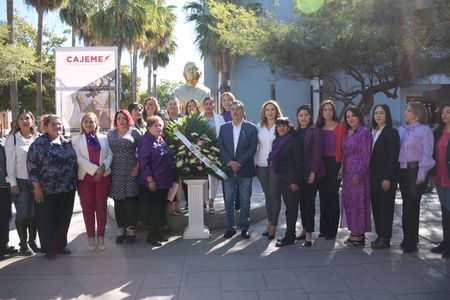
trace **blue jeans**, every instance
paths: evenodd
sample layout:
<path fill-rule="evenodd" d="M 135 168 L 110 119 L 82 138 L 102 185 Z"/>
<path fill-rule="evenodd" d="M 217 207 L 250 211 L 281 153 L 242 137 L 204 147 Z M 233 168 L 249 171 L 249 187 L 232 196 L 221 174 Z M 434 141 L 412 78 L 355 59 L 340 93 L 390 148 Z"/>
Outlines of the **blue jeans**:
<path fill-rule="evenodd" d="M 19 223 L 28 219 L 34 218 L 34 200 L 32 196 L 31 189 L 31 185 L 29 180 L 25 179 L 16 178 L 17 184 L 20 190 L 20 194 L 13 194 L 14 203 L 16 210 L 16 216 L 15 220 Z"/>
<path fill-rule="evenodd" d="M 234 220 L 234 203 L 236 196 L 237 189 L 239 188 L 240 194 L 240 226 L 241 230 L 245 230 L 249 228 L 250 199 L 252 192 L 252 177 L 248 178 L 238 178 L 234 176 L 230 176 L 224 183 L 226 192 L 224 200 L 225 202 L 225 209 L 227 218 L 228 228 L 230 230 L 235 230 L 236 226 Z"/>

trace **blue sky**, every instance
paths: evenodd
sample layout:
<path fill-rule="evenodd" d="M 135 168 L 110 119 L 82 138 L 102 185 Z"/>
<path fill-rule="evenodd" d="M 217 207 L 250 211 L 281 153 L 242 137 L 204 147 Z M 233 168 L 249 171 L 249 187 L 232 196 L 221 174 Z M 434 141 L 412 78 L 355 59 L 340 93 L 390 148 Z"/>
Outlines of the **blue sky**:
<path fill-rule="evenodd" d="M 203 66 L 199 51 L 194 43 L 195 35 L 194 25 L 189 23 L 186 24 L 184 11 L 182 10 L 185 0 L 167 0 L 166 3 L 178 7 L 174 11 L 178 18 L 175 33 L 176 40 L 178 47 L 176 54 L 172 57 L 169 65 L 165 68 L 159 68 L 157 76 L 158 80 L 165 79 L 179 81 L 184 81 L 182 74 L 184 64 L 189 61 L 194 61 Z M 23 0 L 15 0 L 14 6 L 20 16 L 25 18 L 37 28 L 37 15 L 32 7 L 26 5 Z M 44 22 L 49 29 L 59 33 L 61 33 L 69 27 L 62 23 L 59 18 L 58 12 L 50 12 L 44 16 Z M 140 62 L 138 68 L 138 76 L 142 78 L 141 89 L 145 89 L 147 84 L 146 77 L 147 71 Z M 6 21 L 6 0 L 0 0 L 0 20 Z M 128 52 L 124 52 L 122 59 L 122 64 L 129 64 L 130 61 Z M 68 39 L 66 46 L 70 46 L 70 35 Z"/>

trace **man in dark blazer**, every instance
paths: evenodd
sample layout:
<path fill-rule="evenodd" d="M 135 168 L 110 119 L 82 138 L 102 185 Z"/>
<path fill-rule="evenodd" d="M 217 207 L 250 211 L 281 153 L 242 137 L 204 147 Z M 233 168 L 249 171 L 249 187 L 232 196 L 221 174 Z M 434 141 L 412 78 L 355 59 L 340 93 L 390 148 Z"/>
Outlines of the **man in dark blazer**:
<path fill-rule="evenodd" d="M 256 152 L 258 143 L 256 126 L 252 123 L 244 120 L 244 104 L 237 100 L 232 103 L 230 110 L 233 121 L 228 122 L 221 126 L 218 140 L 223 161 L 231 170 L 228 175 L 228 179 L 224 182 L 225 190 L 225 207 L 227 218 L 227 230 L 224 235 L 224 238 L 231 238 L 236 232 L 236 226 L 234 220 L 234 201 L 237 189 L 240 191 L 240 225 L 242 237 L 247 239 L 251 236 L 248 231 L 249 227 L 250 200 L 252 192 L 252 179 L 255 174 L 253 158 Z"/>

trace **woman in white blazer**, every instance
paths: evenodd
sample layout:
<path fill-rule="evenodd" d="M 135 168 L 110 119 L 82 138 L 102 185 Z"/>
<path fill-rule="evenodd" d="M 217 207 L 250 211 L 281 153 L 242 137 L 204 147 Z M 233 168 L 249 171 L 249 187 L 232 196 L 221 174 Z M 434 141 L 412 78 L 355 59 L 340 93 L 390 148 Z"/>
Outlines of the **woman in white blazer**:
<path fill-rule="evenodd" d="M 220 115 L 214 112 L 215 108 L 215 102 L 212 98 L 208 97 L 204 99 L 203 104 L 204 111 L 200 114 L 207 119 L 208 125 L 210 128 L 214 129 L 216 133 L 216 137 L 219 137 L 220 128 L 225 122 L 223 116 Z M 213 214 L 215 211 L 214 204 L 214 200 L 216 196 L 219 180 L 209 174 L 208 178 L 209 184 L 209 213 Z M 206 202 L 204 206 L 206 213 L 207 209 Z"/>
<path fill-rule="evenodd" d="M 81 134 L 72 138 L 72 144 L 77 155 L 78 171 L 78 195 L 79 193 L 88 239 L 88 251 L 94 251 L 98 245 L 99 250 L 104 250 L 105 246 L 104 242 L 107 208 L 107 201 L 111 180 L 111 171 L 112 153 L 109 146 L 107 136 L 98 133 L 99 125 L 97 116 L 93 113 L 86 113 L 81 120 Z M 95 232 L 95 222 L 97 219 L 97 242 Z"/>

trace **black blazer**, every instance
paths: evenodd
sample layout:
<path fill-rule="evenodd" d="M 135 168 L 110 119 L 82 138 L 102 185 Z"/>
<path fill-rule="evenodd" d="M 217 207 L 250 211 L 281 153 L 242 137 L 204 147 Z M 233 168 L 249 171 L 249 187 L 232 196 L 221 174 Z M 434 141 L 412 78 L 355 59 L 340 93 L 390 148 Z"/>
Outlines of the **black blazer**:
<path fill-rule="evenodd" d="M 399 160 L 400 142 L 398 131 L 392 127 L 385 126 L 377 140 L 373 148 L 370 163 L 371 185 L 371 190 L 376 191 L 381 191 L 382 180 L 387 180 L 391 181 L 391 189 L 396 189 L 396 185 L 398 180 Z"/>
<path fill-rule="evenodd" d="M 280 150 L 277 155 L 277 164 L 276 173 L 279 174 L 279 181 L 285 183 L 289 184 L 293 183 L 297 184 L 301 186 L 303 178 L 303 154 L 301 145 L 299 139 L 293 136 Z"/>
<path fill-rule="evenodd" d="M 444 127 L 440 126 L 435 130 L 433 134 L 434 136 L 434 145 L 433 158 L 436 162 L 437 163 L 436 157 L 437 145 L 438 140 L 441 138 Z M 446 155 L 446 164 L 448 172 L 449 175 L 450 173 L 450 146 L 448 145 L 447 144 Z M 430 169 L 430 174 L 436 175 L 435 174 L 436 168 L 436 164 L 431 171 Z"/>

